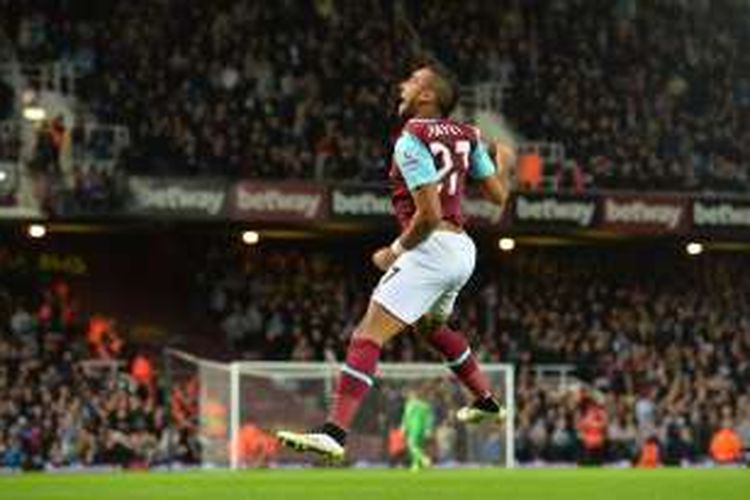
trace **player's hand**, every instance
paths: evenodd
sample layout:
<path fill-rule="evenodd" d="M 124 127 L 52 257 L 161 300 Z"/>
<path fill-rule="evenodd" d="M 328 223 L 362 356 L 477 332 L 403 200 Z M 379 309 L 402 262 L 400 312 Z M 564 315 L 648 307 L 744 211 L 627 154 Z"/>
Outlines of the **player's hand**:
<path fill-rule="evenodd" d="M 513 144 L 500 140 L 493 142 L 495 159 L 496 163 L 499 167 L 507 170 L 515 164 L 517 157 L 517 151 Z"/>
<path fill-rule="evenodd" d="M 390 247 L 382 247 L 373 253 L 372 261 L 375 266 L 382 271 L 388 270 L 392 264 L 393 264 L 397 257 L 391 249 Z"/>

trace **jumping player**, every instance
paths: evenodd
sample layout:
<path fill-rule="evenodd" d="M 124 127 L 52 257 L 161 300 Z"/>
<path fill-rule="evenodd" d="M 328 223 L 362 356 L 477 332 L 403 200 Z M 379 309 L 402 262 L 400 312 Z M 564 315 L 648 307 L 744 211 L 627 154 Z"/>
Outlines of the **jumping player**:
<path fill-rule="evenodd" d="M 448 119 L 458 100 L 456 87 L 450 76 L 438 65 L 425 65 L 412 73 L 400 86 L 399 115 L 408 120 L 395 145 L 390 176 L 392 187 L 392 203 L 402 231 L 390 246 L 379 249 L 372 256 L 373 263 L 385 272 L 372 295 L 367 311 L 352 337 L 338 382 L 327 422 L 319 428 L 303 433 L 281 431 L 276 434 L 282 443 L 299 451 L 313 451 L 332 459 L 343 458 L 347 433 L 358 409 L 373 381 L 382 346 L 412 324 L 425 337 L 428 343 L 442 354 L 451 370 L 475 398 L 473 404 L 460 409 L 456 415 L 459 421 L 472 423 L 487 419 L 502 419 L 504 412 L 492 392 L 487 378 L 481 371 L 468 345 L 464 335 L 445 326 L 458 294 L 473 272 L 476 250 L 473 242 L 464 231 L 461 204 L 467 176 L 476 179 L 485 197 L 499 205 L 504 205 L 509 195 L 509 162 L 512 150 L 502 143 L 494 144 L 496 166 L 482 142 L 477 128 Z"/>

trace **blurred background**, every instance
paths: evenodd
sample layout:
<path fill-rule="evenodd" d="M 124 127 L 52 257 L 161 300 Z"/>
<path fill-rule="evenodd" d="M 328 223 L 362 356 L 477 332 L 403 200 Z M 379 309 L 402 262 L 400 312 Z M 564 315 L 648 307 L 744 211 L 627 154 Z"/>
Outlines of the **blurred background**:
<path fill-rule="evenodd" d="M 750 4 L 745 0 L 467 0 L 460 2 L 413 0 L 150 1 L 0 0 L 0 470 L 109 466 L 137 468 L 201 464 L 206 415 L 195 375 L 169 365 L 167 347 L 218 360 L 341 361 L 350 333 L 363 312 L 378 274 L 368 261 L 371 251 L 395 235 L 385 179 L 398 122 L 394 116 L 395 86 L 424 55 L 438 59 L 455 72 L 461 84 L 460 120 L 500 113 L 521 137 L 513 198 L 503 212 L 472 193 L 464 206 L 480 260 L 454 316 L 484 362 L 513 364 L 516 371 L 515 459 L 526 465 L 592 461 L 623 465 L 744 463 L 750 446 L 750 83 Z M 448 411 L 437 411 L 434 454 L 438 462 L 458 459 L 463 449 Z M 409 332 L 386 349 L 386 361 L 439 361 Z M 242 458 L 248 466 L 273 464 L 278 451 L 259 428 L 250 441 L 266 443 Z M 395 390 L 391 410 L 403 406 L 403 394 Z"/>

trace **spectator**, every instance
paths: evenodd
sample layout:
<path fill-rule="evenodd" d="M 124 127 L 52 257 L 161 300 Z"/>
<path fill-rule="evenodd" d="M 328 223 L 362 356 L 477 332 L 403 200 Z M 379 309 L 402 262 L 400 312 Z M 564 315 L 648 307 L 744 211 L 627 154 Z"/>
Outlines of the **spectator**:
<path fill-rule="evenodd" d="M 654 437 L 649 437 L 643 445 L 637 464 L 638 467 L 645 468 L 654 468 L 661 465 L 661 455 L 658 438 Z"/>
<path fill-rule="evenodd" d="M 131 376 L 135 382 L 147 388 L 153 388 L 154 384 L 154 370 L 147 356 L 143 353 L 139 352 L 134 357 L 131 363 Z"/>
<path fill-rule="evenodd" d="M 743 396 L 744 403 L 738 403 L 738 407 L 742 409 L 740 414 L 739 423 L 737 427 L 737 432 L 742 443 L 743 443 L 745 452 L 747 458 L 750 459 L 750 401 L 747 396 Z"/>
<path fill-rule="evenodd" d="M 668 430 L 667 441 L 667 445 L 664 460 L 665 465 L 677 466 L 694 462 L 698 456 L 698 452 L 692 438 L 690 428 L 683 426 L 670 426 Z"/>
<path fill-rule="evenodd" d="M 580 403 L 580 415 L 577 424 L 579 438 L 582 448 L 582 455 L 579 462 L 586 465 L 599 465 L 603 463 L 605 459 L 606 445 L 606 436 L 607 418 L 606 413 L 600 402 L 593 396 L 583 396 L 583 400 Z"/>
<path fill-rule="evenodd" d="M 12 333 L 20 339 L 24 338 L 35 330 L 36 326 L 36 322 L 33 316 L 31 315 L 23 304 L 18 304 L 10 322 L 10 326 Z"/>
<path fill-rule="evenodd" d="M 614 461 L 631 461 L 635 455 L 637 443 L 637 432 L 634 424 L 631 420 L 627 420 L 621 415 L 615 419 L 610 421 L 607 438 L 610 446 L 610 459 Z"/>
<path fill-rule="evenodd" d="M 725 421 L 720 429 L 716 431 L 711 441 L 710 450 L 712 459 L 719 464 L 728 464 L 738 462 L 742 457 L 743 446 L 739 436 L 735 430 L 731 427 L 731 422 Z"/>

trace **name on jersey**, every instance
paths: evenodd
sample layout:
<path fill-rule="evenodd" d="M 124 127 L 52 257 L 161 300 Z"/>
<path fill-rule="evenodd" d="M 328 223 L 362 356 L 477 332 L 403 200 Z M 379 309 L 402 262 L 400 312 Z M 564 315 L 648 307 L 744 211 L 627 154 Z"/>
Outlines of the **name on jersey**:
<path fill-rule="evenodd" d="M 464 134 L 462 128 L 457 125 L 449 123 L 436 123 L 434 124 L 429 124 L 427 127 L 427 134 L 428 138 L 435 138 L 445 136 L 460 136 Z"/>

